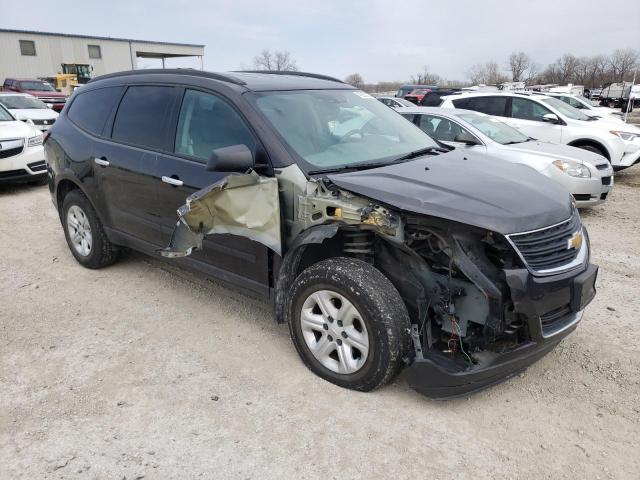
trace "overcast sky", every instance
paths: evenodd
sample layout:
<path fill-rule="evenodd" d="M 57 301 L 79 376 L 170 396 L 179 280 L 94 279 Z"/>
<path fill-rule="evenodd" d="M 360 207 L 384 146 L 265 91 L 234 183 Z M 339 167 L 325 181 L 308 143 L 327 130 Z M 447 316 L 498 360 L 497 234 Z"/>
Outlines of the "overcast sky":
<path fill-rule="evenodd" d="M 23 10 L 15 0 L 0 0 L 0 28 L 6 28 L 205 44 L 205 69 L 216 71 L 232 70 L 251 65 L 253 57 L 263 49 L 289 50 L 302 70 L 342 77 L 358 71 L 368 83 L 389 80 L 406 80 L 427 65 L 430 71 L 446 78 L 464 80 L 471 64 L 495 60 L 506 70 L 507 58 L 512 51 L 525 51 L 544 67 L 567 51 L 576 55 L 608 54 L 617 48 L 640 48 L 640 0 L 613 0 L 599 1 L 579 0 L 531 1 L 457 0 L 453 1 L 319 0 L 311 2 L 300 0 L 225 0 L 221 1 L 157 0 L 88 0 L 72 3 L 31 0 Z M 195 60 L 168 61 L 168 66 L 200 66 Z M 141 60 L 142 66 L 156 66 L 151 60 Z"/>

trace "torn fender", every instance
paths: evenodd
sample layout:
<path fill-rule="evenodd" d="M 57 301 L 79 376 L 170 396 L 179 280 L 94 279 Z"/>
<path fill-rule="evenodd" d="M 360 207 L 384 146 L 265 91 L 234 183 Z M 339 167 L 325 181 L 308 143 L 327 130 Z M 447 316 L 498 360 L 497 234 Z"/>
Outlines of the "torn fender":
<path fill-rule="evenodd" d="M 231 234 L 245 237 L 263 244 L 280 255 L 282 247 L 281 239 L 280 213 L 277 178 L 263 177 L 252 171 L 246 174 L 230 175 L 219 181 L 190 195 L 185 204 L 178 209 L 178 221 L 167 248 L 159 250 L 160 254 L 166 257 L 181 257 L 190 255 L 194 248 L 202 248 L 202 242 L 205 235 L 216 234 Z"/>

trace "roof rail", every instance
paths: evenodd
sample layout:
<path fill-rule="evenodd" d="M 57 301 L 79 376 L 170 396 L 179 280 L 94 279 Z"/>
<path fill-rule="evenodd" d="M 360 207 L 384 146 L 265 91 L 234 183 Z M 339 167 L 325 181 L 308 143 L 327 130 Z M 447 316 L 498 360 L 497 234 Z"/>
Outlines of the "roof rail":
<path fill-rule="evenodd" d="M 306 72 L 294 71 L 285 71 L 263 70 L 241 70 L 237 71 L 233 71 L 232 73 L 249 73 L 264 74 L 285 75 L 289 75 L 306 77 L 337 82 L 341 83 L 345 83 L 345 82 L 337 78 L 325 75 Z"/>
<path fill-rule="evenodd" d="M 176 69 L 148 69 L 132 70 L 112 73 L 103 75 L 90 80 L 88 83 L 99 80 L 123 76 L 129 76 L 149 74 L 180 74 L 213 79 L 231 83 L 238 85 L 245 85 L 245 82 L 233 76 L 224 74 L 205 71 L 188 68 L 178 68 Z"/>

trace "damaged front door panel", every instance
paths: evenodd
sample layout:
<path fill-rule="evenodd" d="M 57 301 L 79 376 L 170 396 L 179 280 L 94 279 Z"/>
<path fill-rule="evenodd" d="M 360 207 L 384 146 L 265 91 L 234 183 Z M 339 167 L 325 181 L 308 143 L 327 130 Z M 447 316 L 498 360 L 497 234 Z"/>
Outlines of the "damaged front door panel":
<path fill-rule="evenodd" d="M 230 175 L 212 185 L 196 192 L 187 198 L 187 203 L 178 209 L 179 219 L 168 247 L 159 251 L 164 257 L 179 257 L 189 255 L 194 248 L 202 248 L 202 241 L 205 235 L 216 234 L 229 234 L 247 237 L 266 246 L 278 254 L 282 252 L 280 228 L 280 213 L 278 193 L 278 183 L 276 178 L 259 176 L 255 171 L 246 174 Z"/>

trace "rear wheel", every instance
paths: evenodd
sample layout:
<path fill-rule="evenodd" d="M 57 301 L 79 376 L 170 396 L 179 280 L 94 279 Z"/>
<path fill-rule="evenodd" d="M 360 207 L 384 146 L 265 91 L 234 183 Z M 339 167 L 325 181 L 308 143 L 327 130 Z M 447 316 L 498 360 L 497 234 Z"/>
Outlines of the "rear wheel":
<path fill-rule="evenodd" d="M 326 260 L 313 265 L 301 273 L 294 282 L 289 299 L 289 327 L 293 342 L 300 356 L 309 369 L 326 380 L 343 387 L 363 391 L 372 390 L 390 381 L 397 373 L 410 346 L 409 333 L 409 318 L 405 305 L 396 289 L 382 273 L 371 265 L 356 259 L 339 257 Z"/>
<path fill-rule="evenodd" d="M 78 262 L 88 268 L 100 268 L 112 264 L 117 258 L 117 248 L 110 243 L 105 234 L 100 221 L 95 212 L 94 208 L 84 194 L 79 190 L 73 190 L 65 196 L 62 205 L 61 218 L 67 243 L 71 252 Z"/>

